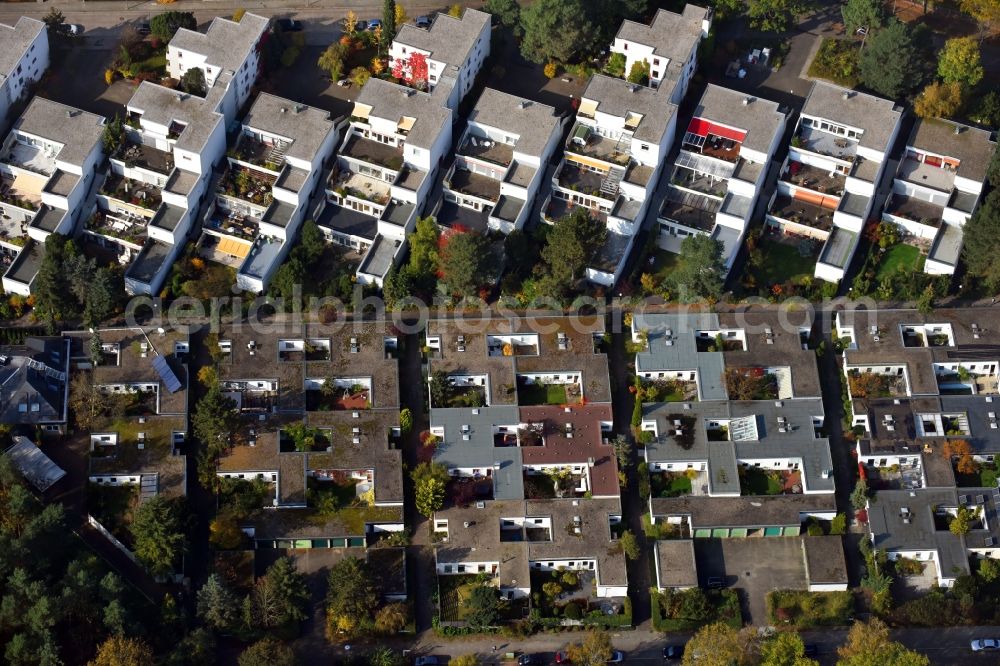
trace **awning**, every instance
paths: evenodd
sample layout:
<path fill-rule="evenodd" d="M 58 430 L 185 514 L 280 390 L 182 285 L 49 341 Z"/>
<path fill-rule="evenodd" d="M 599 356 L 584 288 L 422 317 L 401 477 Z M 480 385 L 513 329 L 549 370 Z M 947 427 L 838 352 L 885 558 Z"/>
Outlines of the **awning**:
<path fill-rule="evenodd" d="M 404 116 L 400 118 L 397 126 L 399 131 L 408 133 L 413 127 L 415 123 L 416 119 L 415 117 Z"/>
<path fill-rule="evenodd" d="M 730 128 L 708 120 L 700 118 L 693 118 L 690 124 L 687 131 L 699 136 L 706 136 L 710 134 L 715 136 L 740 142 L 744 140 L 746 135 L 745 131 Z"/>
<path fill-rule="evenodd" d="M 228 238 L 220 238 L 217 248 L 218 251 L 241 259 L 247 257 L 252 246 L 248 242 Z"/>
<path fill-rule="evenodd" d="M 368 105 L 356 102 L 355 102 L 352 114 L 353 117 L 363 120 L 367 120 L 372 107 Z"/>
<path fill-rule="evenodd" d="M 598 104 L 596 102 L 588 100 L 581 100 L 578 110 L 578 113 L 588 116 L 593 117 L 597 109 Z"/>

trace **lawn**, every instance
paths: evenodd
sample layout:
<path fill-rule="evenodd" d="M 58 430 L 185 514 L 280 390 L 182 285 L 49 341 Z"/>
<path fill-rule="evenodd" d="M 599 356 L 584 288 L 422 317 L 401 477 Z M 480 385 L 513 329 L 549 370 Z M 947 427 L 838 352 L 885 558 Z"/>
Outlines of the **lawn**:
<path fill-rule="evenodd" d="M 773 625 L 793 626 L 797 628 L 808 628 L 822 626 L 846 625 L 854 610 L 854 599 L 852 591 L 822 592 L 809 592 L 801 590 L 775 590 L 768 593 L 766 599 L 768 618 Z"/>
<path fill-rule="evenodd" d="M 130 528 L 133 513 L 138 505 L 138 486 L 134 485 L 115 486 L 102 484 L 87 483 L 87 509 L 90 514 L 117 538 L 128 546 L 132 543 Z"/>
<path fill-rule="evenodd" d="M 466 601 L 471 594 L 473 589 L 481 584 L 478 575 L 440 575 L 438 579 L 440 594 L 440 613 L 442 621 L 452 622 L 463 621 L 466 616 Z"/>
<path fill-rule="evenodd" d="M 919 272 L 923 270 L 924 256 L 917 247 L 903 243 L 898 243 L 886 251 L 879 262 L 875 279 L 879 282 L 890 277 L 901 270 L 908 272 Z"/>
<path fill-rule="evenodd" d="M 979 466 L 979 470 L 973 474 L 962 474 L 955 470 L 956 485 L 960 487 L 968 487 L 993 488 L 997 487 L 998 473 L 996 464 L 990 463 L 984 463 Z"/>
<path fill-rule="evenodd" d="M 740 475 L 741 487 L 741 495 L 778 495 L 782 493 L 782 484 L 780 476 L 769 474 L 760 468 L 754 467 L 746 467 L 744 473 Z"/>
<path fill-rule="evenodd" d="M 662 284 L 676 268 L 678 266 L 680 255 L 657 248 L 651 256 L 655 260 L 649 270 L 654 276 L 656 280 L 656 284 Z"/>
<path fill-rule="evenodd" d="M 818 244 L 807 241 L 797 242 L 781 242 L 763 237 L 758 244 L 764 258 L 761 266 L 755 270 L 758 284 L 763 285 L 782 284 L 789 281 L 796 281 L 806 276 L 811 277 L 814 273 L 819 248 Z"/>
<path fill-rule="evenodd" d="M 653 473 L 651 476 L 652 494 L 656 497 L 676 497 L 690 495 L 692 487 L 691 479 L 682 473 L 667 473 Z"/>
<path fill-rule="evenodd" d="M 566 390 L 566 386 L 562 384 L 542 384 L 535 383 L 531 384 L 521 384 L 518 388 L 518 404 L 522 406 L 531 405 L 562 405 L 568 402 Z"/>

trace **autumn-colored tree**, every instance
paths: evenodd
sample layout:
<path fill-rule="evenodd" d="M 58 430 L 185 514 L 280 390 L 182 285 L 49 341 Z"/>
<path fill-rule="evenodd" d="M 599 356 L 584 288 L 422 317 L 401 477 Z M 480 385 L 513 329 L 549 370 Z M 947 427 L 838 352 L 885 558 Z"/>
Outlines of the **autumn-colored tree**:
<path fill-rule="evenodd" d="M 686 646 L 683 661 L 684 666 L 748 666 L 755 663 L 756 653 L 753 627 L 739 630 L 720 622 L 704 626 L 694 635 Z"/>
<path fill-rule="evenodd" d="M 914 103 L 914 113 L 921 118 L 947 118 L 955 116 L 962 107 L 962 86 L 959 82 L 944 83 L 936 81 L 930 84 L 919 94 Z"/>
<path fill-rule="evenodd" d="M 141 639 L 122 636 L 111 636 L 100 645 L 94 659 L 90 661 L 88 666 L 147 666 L 153 662 L 153 654 L 151 648 Z"/>
<path fill-rule="evenodd" d="M 956 470 L 961 474 L 976 474 L 979 470 L 979 464 L 973 456 L 973 451 L 971 446 L 967 440 L 961 439 L 955 439 L 946 441 L 941 453 L 949 460 L 955 462 Z"/>
<path fill-rule="evenodd" d="M 452 658 L 449 662 L 450 666 L 477 666 L 479 663 L 478 658 L 476 654 L 466 654 Z"/>
<path fill-rule="evenodd" d="M 406 625 L 408 614 L 406 604 L 401 602 L 387 605 L 378 610 L 375 616 L 374 625 L 377 631 L 383 634 L 389 635 L 397 633 L 403 629 Z"/>
<path fill-rule="evenodd" d="M 197 377 L 199 382 L 204 386 L 208 387 L 216 385 L 218 382 L 218 374 L 214 366 L 206 365 L 199 370 Z"/>
<path fill-rule="evenodd" d="M 393 65 L 392 74 L 395 78 L 403 81 L 408 85 L 421 90 L 425 89 L 428 81 L 428 66 L 426 56 L 418 52 L 414 52 L 407 58 L 398 58 L 394 60 Z"/>
<path fill-rule="evenodd" d="M 344 31 L 345 35 L 355 35 L 358 18 L 357 14 L 352 10 L 348 10 L 343 21 Z"/>
<path fill-rule="evenodd" d="M 855 398 L 868 398 L 883 397 L 888 391 L 888 380 L 885 376 L 871 372 L 864 372 L 860 373 L 851 373 L 848 378 L 850 391 L 851 396 Z"/>
<path fill-rule="evenodd" d="M 373 75 L 377 76 L 384 72 L 386 67 L 385 60 L 379 57 L 374 57 L 370 64 L 370 68 Z"/>
<path fill-rule="evenodd" d="M 845 643 L 838 648 L 838 666 L 879 666 L 890 663 L 894 666 L 928 666 L 930 660 L 925 656 L 907 649 L 901 643 L 890 641 L 888 626 L 879 619 L 872 619 L 869 623 L 857 622 L 852 625 Z"/>
<path fill-rule="evenodd" d="M 240 529 L 236 519 L 231 513 L 220 513 L 217 517 L 210 522 L 210 528 L 209 541 L 217 548 L 226 550 L 230 549 L 234 549 L 240 546 L 244 539 L 244 533 Z"/>
<path fill-rule="evenodd" d="M 455 3 L 449 6 L 447 13 L 450 16 L 457 18 L 461 18 L 464 12 L 464 7 L 460 4 Z"/>
<path fill-rule="evenodd" d="M 612 657 L 613 651 L 609 634 L 603 630 L 591 630 L 581 643 L 575 643 L 568 646 L 567 650 L 571 663 L 578 666 L 602 666 Z"/>
<path fill-rule="evenodd" d="M 959 4 L 961 11 L 972 17 L 979 25 L 982 37 L 990 32 L 995 24 L 1000 22 L 1000 3 L 996 0 L 960 0 Z"/>
<path fill-rule="evenodd" d="M 402 4 L 397 2 L 394 7 L 395 21 L 395 25 L 397 29 L 407 22 L 409 19 L 407 15 L 406 11 Z"/>
<path fill-rule="evenodd" d="M 943 48 L 938 54 L 938 74 L 946 83 L 961 83 L 971 87 L 977 85 L 982 79 L 984 75 L 979 44 L 974 37 L 959 37 L 946 40 Z"/>

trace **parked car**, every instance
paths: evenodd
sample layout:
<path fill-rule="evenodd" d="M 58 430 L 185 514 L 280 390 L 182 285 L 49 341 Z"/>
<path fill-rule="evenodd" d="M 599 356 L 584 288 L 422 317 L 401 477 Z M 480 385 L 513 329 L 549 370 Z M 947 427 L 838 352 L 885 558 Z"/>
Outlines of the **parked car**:
<path fill-rule="evenodd" d="M 359 20 L 361 19 L 355 21 L 355 32 L 361 32 L 367 30 L 368 26 L 368 22 L 365 20 Z"/>
<path fill-rule="evenodd" d="M 804 645 L 804 656 L 811 657 L 818 655 L 818 646 L 815 644 L 808 643 Z"/>
<path fill-rule="evenodd" d="M 724 578 L 720 577 L 709 577 L 707 581 L 707 587 L 711 589 L 717 589 L 725 587 L 725 582 Z"/>
<path fill-rule="evenodd" d="M 280 31 L 285 32 L 297 32 L 302 30 L 302 24 L 300 21 L 289 18 L 281 18 L 276 20 L 275 24 Z"/>
<path fill-rule="evenodd" d="M 367 30 L 374 32 L 378 28 L 382 27 L 382 23 L 380 19 L 373 19 L 367 22 Z"/>
<path fill-rule="evenodd" d="M 684 644 L 675 644 L 664 647 L 662 652 L 664 661 L 678 661 L 683 657 L 684 651 Z"/>
<path fill-rule="evenodd" d="M 546 662 L 544 655 L 537 653 L 533 653 L 531 654 L 523 654 L 518 657 L 517 662 L 518 666 L 543 666 Z"/>
<path fill-rule="evenodd" d="M 148 21 L 143 21 L 137 24 L 136 29 L 139 34 L 145 36 L 150 34 L 151 30 L 150 25 Z"/>
<path fill-rule="evenodd" d="M 417 666 L 439 666 L 444 662 L 436 656 L 431 655 L 427 656 L 417 657 L 414 663 Z"/>
<path fill-rule="evenodd" d="M 431 17 L 427 15 L 422 15 L 415 18 L 415 23 L 416 27 L 426 29 L 431 27 L 432 21 Z"/>
<path fill-rule="evenodd" d="M 352 82 L 348 79 L 341 79 L 337 81 L 337 85 L 340 87 L 350 87 L 351 83 Z"/>
<path fill-rule="evenodd" d="M 995 650 L 1000 649 L 1000 639 L 996 638 L 986 638 L 984 639 L 975 639 L 971 641 L 970 646 L 973 651 Z"/>
<path fill-rule="evenodd" d="M 605 663 L 619 663 L 624 662 L 625 656 L 623 652 L 618 650 L 614 650 L 610 659 Z"/>
<path fill-rule="evenodd" d="M 570 664 L 572 663 L 566 651 L 560 651 L 555 653 L 555 664 Z"/>
<path fill-rule="evenodd" d="M 10 359 L 7 355 L 0 355 L 0 365 L 6 365 L 8 364 Z"/>
<path fill-rule="evenodd" d="M 83 25 L 77 24 L 66 24 L 66 31 L 68 35 L 75 36 L 79 36 L 83 34 L 85 29 Z"/>

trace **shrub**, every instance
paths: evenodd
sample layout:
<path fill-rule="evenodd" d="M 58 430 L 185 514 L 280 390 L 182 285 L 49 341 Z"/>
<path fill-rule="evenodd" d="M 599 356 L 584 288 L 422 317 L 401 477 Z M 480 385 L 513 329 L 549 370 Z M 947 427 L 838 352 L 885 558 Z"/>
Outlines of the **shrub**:
<path fill-rule="evenodd" d="M 807 532 L 808 536 L 824 536 L 824 531 L 822 526 L 816 523 L 812 523 L 808 525 Z"/>
<path fill-rule="evenodd" d="M 839 513 L 831 520 L 829 533 L 832 535 L 842 535 L 846 533 L 846 515 L 843 513 Z"/>
<path fill-rule="evenodd" d="M 580 608 L 575 602 L 568 602 L 563 609 L 563 613 L 566 619 L 575 620 L 580 620 L 583 616 L 582 610 Z"/>
<path fill-rule="evenodd" d="M 104 78 L 107 85 L 111 85 L 114 82 L 116 74 L 115 70 L 109 68 L 105 70 L 105 74 Z"/>
<path fill-rule="evenodd" d="M 812 77 L 827 79 L 846 87 L 855 87 L 860 82 L 859 61 L 859 45 L 849 40 L 825 39 L 809 67 L 808 74 Z"/>
<path fill-rule="evenodd" d="M 846 624 L 854 609 L 854 599 L 852 591 L 824 592 L 809 592 L 801 590 L 775 590 L 767 594 L 766 601 L 769 618 L 773 623 L 789 624 L 798 628 Z"/>
<path fill-rule="evenodd" d="M 558 73 L 558 65 L 554 62 L 550 61 L 544 66 L 543 71 L 545 76 L 550 79 L 554 78 Z"/>

